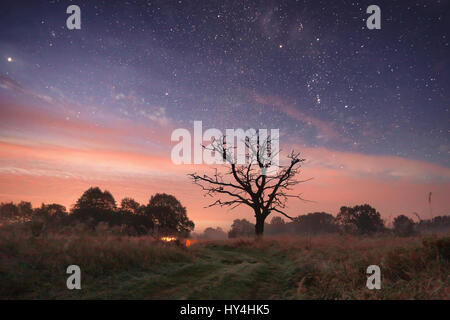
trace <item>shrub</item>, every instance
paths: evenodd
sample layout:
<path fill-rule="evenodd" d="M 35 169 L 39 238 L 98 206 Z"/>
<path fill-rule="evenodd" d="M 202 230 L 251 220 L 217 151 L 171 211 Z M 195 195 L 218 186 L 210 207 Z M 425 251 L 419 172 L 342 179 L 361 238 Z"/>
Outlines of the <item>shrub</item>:
<path fill-rule="evenodd" d="M 413 220 L 409 218 L 404 215 L 399 215 L 394 219 L 393 223 L 394 229 L 394 233 L 396 236 L 405 237 L 411 236 L 415 234 L 415 224 Z"/>

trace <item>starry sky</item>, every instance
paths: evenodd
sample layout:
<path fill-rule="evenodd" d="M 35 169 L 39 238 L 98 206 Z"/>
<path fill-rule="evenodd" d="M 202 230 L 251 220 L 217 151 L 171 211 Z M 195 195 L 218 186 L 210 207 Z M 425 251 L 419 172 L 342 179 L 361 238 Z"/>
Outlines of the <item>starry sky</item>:
<path fill-rule="evenodd" d="M 116 200 L 129 195 L 145 203 L 154 192 L 172 192 L 187 206 L 189 215 L 200 228 L 211 225 L 229 226 L 232 220 L 247 214 L 245 210 L 203 209 L 207 202 L 186 177 L 186 173 L 211 169 L 206 166 L 174 166 L 170 159 L 171 133 L 176 128 L 192 129 L 193 121 L 201 119 L 204 128 L 279 128 L 281 150 L 297 149 L 307 159 L 302 174 L 315 180 L 301 186 L 304 197 L 315 201 L 307 204 L 293 201 L 288 213 L 295 215 L 322 210 L 335 214 L 341 205 L 373 204 L 387 220 L 393 215 L 417 213 L 429 218 L 428 192 L 433 192 L 433 214 L 448 214 L 450 205 L 449 131 L 450 53 L 450 2 L 446 1 L 101 1 L 7 1 L 1 2 L 0 23 L 0 201 L 60 202 L 69 207 L 88 186 L 95 185 L 111 190 Z M 368 30 L 366 9 L 371 3 L 381 7 L 381 30 Z M 68 30 L 66 8 L 73 3 L 81 8 L 81 30 Z"/>

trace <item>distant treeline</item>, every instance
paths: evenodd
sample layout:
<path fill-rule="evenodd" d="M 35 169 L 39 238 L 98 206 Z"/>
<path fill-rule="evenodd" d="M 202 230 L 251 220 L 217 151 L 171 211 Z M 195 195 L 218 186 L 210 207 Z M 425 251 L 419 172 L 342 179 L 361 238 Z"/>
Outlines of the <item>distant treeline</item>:
<path fill-rule="evenodd" d="M 322 212 L 316 212 L 298 216 L 293 221 L 287 222 L 279 216 L 274 216 L 269 223 L 265 224 L 265 235 L 283 235 L 281 234 L 293 235 L 310 236 L 323 234 L 342 233 L 357 235 L 372 235 L 378 233 L 392 233 L 397 236 L 411 236 L 424 233 L 446 232 L 450 231 L 450 216 L 438 216 L 428 220 L 422 220 L 415 222 L 410 218 L 404 215 L 399 215 L 394 218 L 392 228 L 387 228 L 379 213 L 368 204 L 352 207 L 342 207 L 336 217 L 328 213 Z M 244 237 L 254 237 L 254 224 L 245 219 L 235 219 L 231 227 L 231 230 L 227 233 L 220 228 L 208 228 L 201 234 L 197 235 L 198 238 L 209 239 L 218 239 Z"/>
<path fill-rule="evenodd" d="M 37 236 L 46 231 L 61 232 L 73 230 L 74 226 L 80 225 L 88 230 L 96 231 L 103 228 L 111 228 L 116 232 L 133 236 L 149 234 L 158 237 L 166 235 L 173 235 L 183 237 L 188 237 L 194 228 L 194 224 L 187 216 L 186 209 L 173 195 L 158 193 L 150 197 L 149 202 L 145 205 L 140 204 L 132 198 L 123 198 L 119 207 L 109 191 L 95 187 L 87 189 L 69 211 L 63 206 L 59 204 L 43 204 L 39 207 L 33 209 L 30 202 L 21 202 L 17 204 L 11 202 L 0 204 L 0 224 L 21 223 L 29 225 L 33 234 Z M 266 235 L 279 235 L 283 234 L 307 236 L 324 234 L 341 233 L 364 235 L 372 235 L 378 233 L 392 233 L 398 236 L 411 236 L 421 233 L 448 232 L 450 228 L 450 216 L 437 216 L 432 219 L 415 222 L 405 215 L 399 215 L 394 218 L 392 228 L 387 228 L 379 212 L 368 204 L 351 207 L 342 206 L 336 216 L 323 212 L 318 212 L 301 215 L 288 222 L 284 220 L 279 216 L 274 216 L 264 229 Z M 219 228 L 206 228 L 204 232 L 194 236 L 205 239 L 220 239 L 242 237 L 255 237 L 255 225 L 246 219 L 235 219 L 228 233 Z"/>
<path fill-rule="evenodd" d="M 187 237 L 194 228 L 194 223 L 187 218 L 186 209 L 174 196 L 163 193 L 152 195 L 147 205 L 142 205 L 131 198 L 124 198 L 118 207 L 112 194 L 108 190 L 103 191 L 97 187 L 87 189 L 68 212 L 66 208 L 59 204 L 43 204 L 37 208 L 32 208 L 31 202 L 9 203 L 0 203 L 0 224 L 23 223 L 30 225 L 33 234 L 38 235 L 47 230 L 62 232 L 80 224 L 88 230 L 95 230 L 106 226 L 118 232 L 130 235 L 138 235 L 151 234 L 157 237 L 167 235 L 175 235 Z"/>

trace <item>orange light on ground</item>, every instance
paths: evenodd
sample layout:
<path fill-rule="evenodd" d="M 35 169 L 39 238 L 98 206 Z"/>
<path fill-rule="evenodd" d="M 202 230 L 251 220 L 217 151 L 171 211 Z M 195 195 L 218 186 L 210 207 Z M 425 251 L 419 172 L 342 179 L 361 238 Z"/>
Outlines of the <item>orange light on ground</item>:
<path fill-rule="evenodd" d="M 161 240 L 163 241 L 170 242 L 178 240 L 174 237 L 167 236 L 169 237 L 161 237 Z"/>

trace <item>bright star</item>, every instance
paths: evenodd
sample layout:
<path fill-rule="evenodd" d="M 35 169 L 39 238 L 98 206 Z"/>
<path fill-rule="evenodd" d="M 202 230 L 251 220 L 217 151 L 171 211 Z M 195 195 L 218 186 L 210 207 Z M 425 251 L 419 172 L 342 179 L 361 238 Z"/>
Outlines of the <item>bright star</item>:
<path fill-rule="evenodd" d="M 8 57 L 7 60 L 8 62 L 12 62 L 14 60 L 10 57 Z"/>

